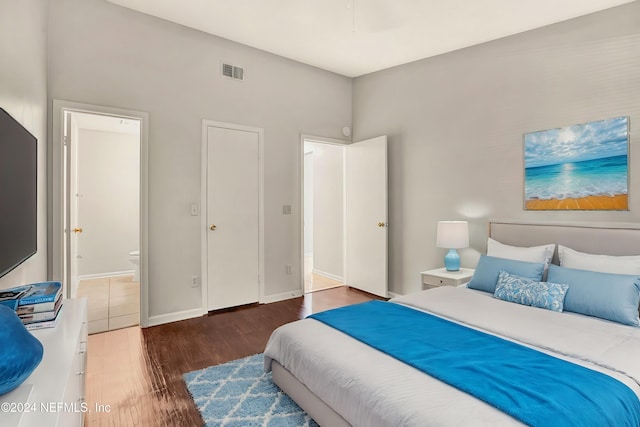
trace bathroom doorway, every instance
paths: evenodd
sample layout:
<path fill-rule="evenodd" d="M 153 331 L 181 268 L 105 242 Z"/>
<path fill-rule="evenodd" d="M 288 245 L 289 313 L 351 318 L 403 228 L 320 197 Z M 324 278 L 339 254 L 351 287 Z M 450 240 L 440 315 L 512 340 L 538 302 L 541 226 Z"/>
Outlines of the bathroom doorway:
<path fill-rule="evenodd" d="M 344 145 L 331 141 L 303 137 L 303 237 L 304 293 L 308 293 L 343 286 L 344 284 L 344 149 Z"/>
<path fill-rule="evenodd" d="M 140 158 L 141 120 L 129 117 L 68 110 L 63 114 L 64 158 L 65 179 L 64 192 L 64 221 L 67 225 L 66 254 L 68 254 L 66 280 L 70 297 L 86 297 L 88 301 L 88 329 L 90 334 L 132 326 L 140 324 Z"/>

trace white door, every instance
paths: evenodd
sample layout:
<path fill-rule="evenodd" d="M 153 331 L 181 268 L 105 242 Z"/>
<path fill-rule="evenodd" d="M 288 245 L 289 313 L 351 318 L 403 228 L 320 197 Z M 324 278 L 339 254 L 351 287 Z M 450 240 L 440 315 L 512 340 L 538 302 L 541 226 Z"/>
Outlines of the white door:
<path fill-rule="evenodd" d="M 259 238 L 260 234 L 259 195 L 259 146 L 260 136 L 257 132 L 212 126 L 207 126 L 207 187 L 206 192 L 207 202 L 207 309 L 213 310 L 258 302 L 260 294 L 259 281 Z"/>
<path fill-rule="evenodd" d="M 387 204 L 387 136 L 381 136 L 375 138 L 351 144 L 346 147 L 345 179 L 346 195 L 345 199 L 346 233 L 346 285 L 383 297 L 387 297 L 388 287 Z"/>

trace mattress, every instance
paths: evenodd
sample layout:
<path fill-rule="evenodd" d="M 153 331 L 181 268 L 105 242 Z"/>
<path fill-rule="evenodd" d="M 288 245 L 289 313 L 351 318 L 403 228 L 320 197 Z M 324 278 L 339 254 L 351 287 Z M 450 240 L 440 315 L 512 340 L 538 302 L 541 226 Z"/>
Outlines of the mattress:
<path fill-rule="evenodd" d="M 314 394 L 353 426 L 442 426 L 463 425 L 486 426 L 509 426 L 522 425 L 519 421 L 483 402 L 313 319 L 305 319 L 282 326 L 273 332 L 265 350 L 265 369 L 270 371 L 273 360 L 281 365 Z M 628 386 L 640 399 L 640 329 L 572 313 L 559 313 L 497 300 L 489 294 L 464 288 L 441 287 L 406 296 L 395 298 L 393 302 L 430 313 L 467 326 L 523 344 L 554 356 L 610 375 Z"/>

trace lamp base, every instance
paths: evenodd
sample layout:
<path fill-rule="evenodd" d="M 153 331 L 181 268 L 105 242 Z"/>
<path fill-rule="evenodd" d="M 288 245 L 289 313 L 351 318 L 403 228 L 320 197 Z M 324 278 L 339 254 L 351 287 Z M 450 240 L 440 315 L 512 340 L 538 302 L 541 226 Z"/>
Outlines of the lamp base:
<path fill-rule="evenodd" d="M 446 271 L 460 271 L 460 258 L 456 250 L 457 249 L 449 249 L 449 250 L 444 259 Z"/>

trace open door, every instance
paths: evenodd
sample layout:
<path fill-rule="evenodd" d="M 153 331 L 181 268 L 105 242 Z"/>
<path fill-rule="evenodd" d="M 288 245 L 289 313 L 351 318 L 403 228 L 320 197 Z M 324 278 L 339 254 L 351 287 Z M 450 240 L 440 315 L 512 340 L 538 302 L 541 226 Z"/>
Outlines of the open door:
<path fill-rule="evenodd" d="M 387 297 L 388 291 L 388 216 L 387 202 L 388 198 L 387 173 L 387 136 L 382 136 L 351 144 L 346 147 L 345 176 L 346 258 L 346 285 L 383 297 Z"/>

